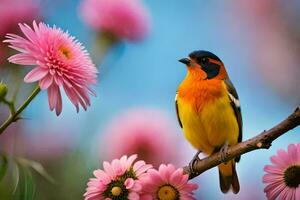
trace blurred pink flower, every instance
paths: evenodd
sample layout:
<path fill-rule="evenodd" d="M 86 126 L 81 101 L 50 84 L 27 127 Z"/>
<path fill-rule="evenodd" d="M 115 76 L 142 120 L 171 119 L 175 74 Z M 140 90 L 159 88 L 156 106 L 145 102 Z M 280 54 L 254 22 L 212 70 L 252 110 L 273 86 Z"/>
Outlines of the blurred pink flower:
<path fill-rule="evenodd" d="M 72 151 L 75 147 L 78 136 L 77 134 L 71 133 L 62 128 L 52 129 L 47 126 L 47 130 L 37 130 L 37 132 L 32 133 L 32 131 L 28 132 L 26 130 L 23 123 L 17 123 L 13 126 L 9 127 L 7 134 L 1 135 L 0 140 L 0 150 L 10 155 L 15 155 L 19 157 L 23 157 L 45 163 L 50 163 L 57 159 L 61 158 Z M 69 136 L 72 135 L 72 137 Z"/>
<path fill-rule="evenodd" d="M 138 155 L 133 155 L 127 158 L 127 156 L 122 156 L 120 160 L 115 158 L 111 163 L 103 162 L 103 166 L 104 170 L 99 169 L 94 171 L 93 175 L 97 178 L 91 178 L 87 185 L 86 193 L 84 194 L 85 200 L 95 200 L 104 199 L 108 200 L 115 199 L 124 199 L 135 200 L 139 199 L 140 194 L 142 187 L 141 183 L 139 179 L 143 177 L 148 170 L 153 167 L 141 160 L 134 162 Z"/>
<path fill-rule="evenodd" d="M 4 42 L 10 43 L 10 47 L 21 52 L 9 58 L 9 61 L 16 64 L 25 65 L 35 65 L 36 67 L 25 76 L 24 81 L 28 83 L 39 81 L 39 85 L 42 90 L 48 89 L 48 97 L 50 110 L 56 110 L 56 114 L 59 115 L 62 110 L 62 99 L 60 89 L 61 85 L 63 87 L 67 95 L 78 111 L 79 111 L 79 104 L 86 110 L 90 104 L 90 100 L 88 94 L 94 94 L 90 88 L 90 84 L 96 84 L 97 70 L 91 60 L 87 52 L 81 44 L 75 38 L 64 32 L 60 29 L 55 27 L 52 28 L 43 23 L 38 23 L 38 26 L 34 20 L 33 25 L 33 29 L 26 24 L 19 24 L 20 27 L 26 38 L 24 38 L 14 34 L 7 34 L 7 38 Z"/>
<path fill-rule="evenodd" d="M 0 3 L 0 40 L 2 41 L 4 38 L 6 33 L 17 33 L 18 23 L 32 22 L 33 20 L 41 18 L 40 17 L 40 10 L 38 5 L 36 1 L 34 0 L 1 0 Z M 6 55 L 7 57 L 7 50 L 1 42 L 0 45 L 0 64 L 4 62 Z"/>
<path fill-rule="evenodd" d="M 237 37 L 242 37 L 240 41 L 250 41 L 246 45 L 249 58 L 253 63 L 251 66 L 257 75 L 263 82 L 286 102 L 290 102 L 298 105 L 300 101 L 300 79 L 297 77 L 300 72 L 299 64 L 300 60 L 300 56 L 299 52 L 300 46 L 300 27 L 297 22 L 300 16 L 299 12 L 297 8 L 298 3 L 292 1 L 287 7 L 284 1 L 278 1 L 266 0 L 264 1 L 256 0 L 250 1 L 234 1 L 232 6 L 235 12 L 233 12 L 239 16 L 234 17 L 235 22 L 231 22 L 232 28 L 230 27 L 231 30 L 236 29 Z M 244 34 L 240 34 L 241 26 L 245 26 L 245 29 L 249 29 Z"/>
<path fill-rule="evenodd" d="M 194 196 L 193 191 L 197 189 L 199 185 L 188 182 L 188 175 L 184 174 L 182 168 L 177 169 L 171 164 L 165 165 L 161 164 L 158 170 L 151 169 L 147 172 L 147 176 L 145 176 L 141 179 L 143 188 L 142 193 L 141 200 L 163 199 L 178 200 L 176 199 L 187 200 L 193 200 L 197 199 Z"/>
<path fill-rule="evenodd" d="M 34 160 L 45 161 L 50 161 L 61 157 L 72 151 L 72 149 L 74 149 L 77 135 L 76 137 L 74 134 L 68 134 L 65 132 L 60 131 L 56 130 L 57 131 L 50 131 L 46 133 L 30 135 L 23 135 L 27 138 L 24 138 L 23 145 L 18 148 L 20 153 L 23 153 L 25 156 Z M 20 142 L 23 142 L 21 141 L 17 142 L 21 145 Z"/>
<path fill-rule="evenodd" d="M 278 198 L 284 200 L 284 199 L 293 200 L 300 200 L 300 143 L 298 144 L 289 144 L 287 152 L 282 149 L 278 150 L 277 155 L 272 156 L 270 159 L 273 165 L 267 165 L 263 168 L 266 173 L 263 177 L 263 181 L 267 186 L 264 190 L 269 200 L 274 200 Z"/>
<path fill-rule="evenodd" d="M 166 114 L 158 110 L 144 109 L 133 109 L 119 115 L 116 119 L 111 121 L 104 133 L 104 139 L 102 136 L 103 145 L 109 144 L 110 148 L 100 149 L 103 154 L 104 158 L 111 159 L 126 154 L 138 154 L 140 158 L 158 167 L 162 162 L 177 162 L 179 158 L 178 150 L 174 152 L 174 146 L 178 146 L 176 138 L 177 133 L 175 129 L 176 125 L 172 125 L 171 121 Z"/>
<path fill-rule="evenodd" d="M 17 31 L 18 23 L 21 23 L 30 22 L 40 17 L 40 11 L 37 2 L 33 0 L 1 0 L 0 3 L 0 20 L 1 18 L 0 27 L 0 35 L 1 39 L 4 38 L 5 34 L 11 31 Z"/>
<path fill-rule="evenodd" d="M 120 40 L 125 39 L 133 41 L 143 39 L 149 30 L 149 24 L 148 13 L 142 4 L 140 0 L 83 0 L 81 6 L 80 11 L 84 21 L 95 30 L 105 32 L 111 34 Z"/>

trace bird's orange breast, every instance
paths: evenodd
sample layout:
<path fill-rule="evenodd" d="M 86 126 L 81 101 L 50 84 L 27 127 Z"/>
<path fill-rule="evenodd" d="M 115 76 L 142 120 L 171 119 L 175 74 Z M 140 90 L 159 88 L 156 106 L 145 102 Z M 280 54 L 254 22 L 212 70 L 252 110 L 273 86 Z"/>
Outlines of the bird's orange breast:
<path fill-rule="evenodd" d="M 209 80 L 194 80 L 188 77 L 180 84 L 180 85 L 178 89 L 178 97 L 182 100 L 187 104 L 189 104 L 193 106 L 196 112 L 201 112 L 201 111 L 205 106 L 207 104 L 224 95 L 224 91 L 223 87 L 222 82 L 223 81 L 215 79 Z"/>
<path fill-rule="evenodd" d="M 217 148 L 221 147 L 226 141 L 231 145 L 236 144 L 238 137 L 238 124 L 233 110 L 231 106 L 226 87 L 222 80 L 215 79 L 205 80 L 201 79 L 195 80 L 188 76 L 180 85 L 178 89 L 177 97 L 178 111 L 179 117 L 183 126 L 183 131 L 186 138 L 195 148 L 204 152 L 210 154 Z"/>

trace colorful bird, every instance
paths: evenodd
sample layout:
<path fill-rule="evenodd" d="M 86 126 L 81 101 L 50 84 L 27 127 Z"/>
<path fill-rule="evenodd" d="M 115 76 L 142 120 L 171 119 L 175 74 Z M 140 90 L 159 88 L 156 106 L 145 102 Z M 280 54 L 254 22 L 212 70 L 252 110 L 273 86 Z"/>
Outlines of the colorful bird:
<path fill-rule="evenodd" d="M 220 187 L 222 192 L 227 193 L 231 187 L 234 194 L 238 193 L 240 188 L 238 179 L 235 167 L 235 163 L 239 161 L 240 157 L 234 159 L 226 162 L 226 153 L 228 146 L 234 145 L 242 141 L 242 120 L 240 104 L 237 93 L 232 83 L 229 78 L 223 63 L 217 56 L 210 52 L 201 50 L 190 53 L 188 58 L 178 60 L 187 66 L 187 75 L 178 88 L 175 99 L 176 110 L 179 123 L 183 131 L 186 138 L 198 152 L 195 159 L 199 159 L 198 154 L 202 152 L 208 155 L 221 151 L 223 163 L 218 166 L 219 170 Z M 191 165 L 193 165 L 195 160 L 192 160 Z"/>

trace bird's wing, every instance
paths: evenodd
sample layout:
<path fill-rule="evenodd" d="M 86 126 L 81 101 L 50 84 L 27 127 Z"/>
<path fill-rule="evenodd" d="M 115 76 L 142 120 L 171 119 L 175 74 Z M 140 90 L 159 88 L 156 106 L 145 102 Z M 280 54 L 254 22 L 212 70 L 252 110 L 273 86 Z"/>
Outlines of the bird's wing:
<path fill-rule="evenodd" d="M 241 112 L 241 108 L 240 103 L 237 92 L 235 88 L 230 80 L 231 79 L 225 79 L 224 82 L 227 88 L 229 98 L 231 102 L 231 105 L 233 109 L 238 123 L 239 129 L 238 143 L 242 141 L 242 129 L 243 125 Z M 238 157 L 237 156 L 236 161 L 239 161 L 240 159 L 240 157 Z"/>
<path fill-rule="evenodd" d="M 179 114 L 178 105 L 177 98 L 178 94 L 176 91 L 175 101 L 175 105 L 176 113 L 178 121 L 179 124 L 181 128 L 183 128 L 180 118 Z"/>

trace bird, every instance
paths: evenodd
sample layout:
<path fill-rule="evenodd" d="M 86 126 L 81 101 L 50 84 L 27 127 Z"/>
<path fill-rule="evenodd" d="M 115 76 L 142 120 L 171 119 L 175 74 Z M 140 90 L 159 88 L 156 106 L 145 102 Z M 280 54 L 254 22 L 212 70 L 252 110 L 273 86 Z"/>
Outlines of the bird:
<path fill-rule="evenodd" d="M 191 170 L 195 160 L 199 160 L 198 154 L 202 152 L 209 156 L 217 152 L 221 152 L 221 159 L 222 163 L 218 165 L 220 188 L 223 193 L 227 193 L 231 189 L 233 193 L 237 194 L 240 189 L 239 181 L 236 170 L 236 162 L 240 161 L 240 156 L 226 162 L 227 148 L 242 141 L 242 119 L 240 101 L 236 90 L 228 75 L 223 62 L 214 54 L 208 51 L 202 50 L 197 50 L 190 53 L 188 57 L 180 59 L 179 62 L 185 64 L 187 69 L 187 73 L 185 78 L 180 84 L 177 90 L 175 98 L 175 105 L 178 121 L 185 137 L 192 146 L 198 151 L 190 165 Z"/>

